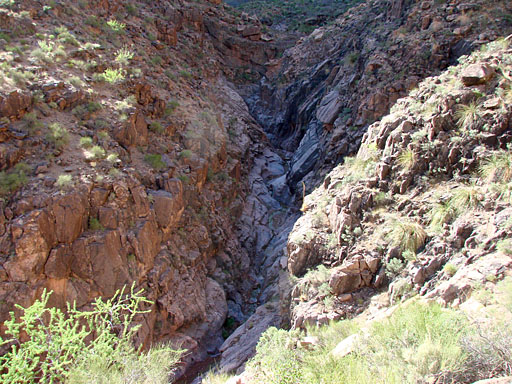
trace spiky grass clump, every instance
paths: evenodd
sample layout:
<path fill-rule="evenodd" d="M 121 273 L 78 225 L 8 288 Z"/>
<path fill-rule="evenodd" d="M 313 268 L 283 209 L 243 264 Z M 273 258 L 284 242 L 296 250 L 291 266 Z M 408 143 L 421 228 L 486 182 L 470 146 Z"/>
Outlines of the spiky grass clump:
<path fill-rule="evenodd" d="M 472 102 L 467 105 L 461 105 L 456 112 L 455 116 L 460 130 L 465 131 L 473 130 L 479 127 L 482 115 L 482 109 L 477 102 Z"/>
<path fill-rule="evenodd" d="M 398 163 L 401 167 L 407 171 L 412 169 L 415 165 L 417 161 L 416 155 L 414 151 L 410 149 L 406 149 L 399 155 L 398 159 Z"/>
<path fill-rule="evenodd" d="M 444 202 L 435 204 L 429 213 L 430 223 L 431 228 L 435 230 L 441 230 L 444 224 L 448 223 L 456 217 L 457 213 L 452 205 L 448 202 Z"/>
<path fill-rule="evenodd" d="M 406 220 L 393 220 L 389 226 L 389 230 L 386 236 L 387 240 L 394 246 L 398 246 L 402 252 L 408 251 L 415 252 L 425 243 L 427 237 L 427 233 L 419 223 Z"/>
<path fill-rule="evenodd" d="M 452 197 L 449 202 L 450 206 L 459 214 L 467 210 L 474 209 L 480 205 L 481 195 L 479 188 L 475 184 L 467 186 L 456 188 Z"/>
<path fill-rule="evenodd" d="M 512 152 L 508 151 L 499 151 L 483 161 L 479 168 L 480 173 L 487 181 L 492 182 L 504 182 L 506 183 L 512 181 Z"/>

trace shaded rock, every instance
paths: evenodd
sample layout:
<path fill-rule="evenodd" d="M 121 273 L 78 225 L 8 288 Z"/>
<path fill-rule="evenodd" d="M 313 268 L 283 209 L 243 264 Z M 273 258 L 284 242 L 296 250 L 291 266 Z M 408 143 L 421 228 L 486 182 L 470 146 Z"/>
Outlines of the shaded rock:
<path fill-rule="evenodd" d="M 318 107 L 316 112 L 316 116 L 318 120 L 325 124 L 333 124 L 340 112 L 343 106 L 343 102 L 340 98 L 339 92 L 335 91 L 331 91 L 322 99 Z"/>
<path fill-rule="evenodd" d="M 19 218 L 13 223 L 12 230 L 12 235 L 16 253 L 15 257 L 11 258 L 3 265 L 11 280 L 24 282 L 35 278 L 42 270 L 51 249 L 56 243 L 56 238 L 55 225 L 46 211 L 37 210 L 30 212 L 27 216 Z"/>
<path fill-rule="evenodd" d="M 87 217 L 86 213 L 87 207 L 87 198 L 84 193 L 76 192 L 61 196 L 57 196 L 53 199 L 52 206 L 52 211 L 55 218 L 55 228 L 57 240 L 62 243 L 72 243 L 81 233 L 87 225 Z"/>
<path fill-rule="evenodd" d="M 255 354 L 255 349 L 261 335 L 265 330 L 272 326 L 278 326 L 280 322 L 280 318 L 278 314 L 278 303 L 268 303 L 258 307 L 253 315 L 230 336 L 223 344 L 220 348 L 221 353 L 220 368 L 223 372 L 227 372 L 234 371 L 243 366 L 247 360 Z"/>

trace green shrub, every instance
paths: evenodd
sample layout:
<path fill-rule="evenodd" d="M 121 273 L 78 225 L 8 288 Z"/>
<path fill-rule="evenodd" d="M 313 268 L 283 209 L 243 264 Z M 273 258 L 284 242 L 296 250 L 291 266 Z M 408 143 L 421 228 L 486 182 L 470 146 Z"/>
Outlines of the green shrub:
<path fill-rule="evenodd" d="M 159 154 L 146 154 L 144 158 L 145 161 L 154 169 L 158 171 L 163 169 L 167 167 L 166 163 L 162 160 L 162 156 Z"/>
<path fill-rule="evenodd" d="M 123 70 L 119 69 L 108 68 L 102 73 L 104 74 L 97 74 L 96 80 L 103 81 L 105 81 L 111 84 L 115 84 L 120 82 L 124 80 L 125 79 L 125 75 Z"/>
<path fill-rule="evenodd" d="M 295 347 L 298 332 L 281 330 L 271 327 L 262 334 L 256 348 L 256 355 L 247 365 L 248 369 L 254 377 L 257 383 L 278 384 L 294 384 L 301 383 L 302 371 L 301 357 L 302 351 Z"/>
<path fill-rule="evenodd" d="M 459 127 L 463 131 L 467 131 L 477 129 L 480 125 L 482 114 L 482 108 L 475 102 L 473 102 L 468 105 L 461 105 L 456 112 L 455 116 Z"/>
<path fill-rule="evenodd" d="M 47 135 L 46 134 L 46 139 L 57 149 L 62 149 L 69 141 L 69 134 L 66 128 L 62 126 L 58 123 L 53 123 L 49 125 L 49 131 Z"/>
<path fill-rule="evenodd" d="M 447 274 L 446 275 L 450 277 L 454 275 L 457 271 L 457 267 L 454 265 L 450 263 L 448 263 L 443 267 L 443 271 Z"/>
<path fill-rule="evenodd" d="M 73 180 L 72 175 L 68 174 L 62 174 L 60 175 L 59 175 L 57 180 L 55 184 L 58 188 L 63 189 L 65 189 L 73 185 Z"/>
<path fill-rule="evenodd" d="M 81 137 L 80 140 L 80 146 L 84 148 L 89 148 L 93 145 L 93 141 L 91 137 Z"/>
<path fill-rule="evenodd" d="M 449 201 L 449 204 L 454 211 L 458 213 L 462 213 L 470 209 L 477 208 L 480 204 L 480 192 L 477 186 L 473 185 L 468 186 L 463 186 L 459 187 L 454 190 L 453 195 Z"/>
<path fill-rule="evenodd" d="M 23 117 L 24 128 L 26 129 L 28 133 L 33 134 L 42 129 L 44 125 L 43 124 L 38 118 L 36 112 L 32 112 L 25 114 Z"/>
<path fill-rule="evenodd" d="M 154 65 L 161 65 L 163 61 L 163 58 L 160 56 L 156 55 L 151 58 L 151 63 Z"/>
<path fill-rule="evenodd" d="M 105 229 L 98 219 L 93 217 L 89 217 L 89 229 L 94 231 L 99 230 L 103 230 Z"/>
<path fill-rule="evenodd" d="M 426 304 L 416 301 L 401 306 L 387 319 L 375 322 L 366 332 L 367 336 L 361 334 L 354 347 L 353 352 L 341 358 L 335 357 L 331 352 L 338 343 L 357 330 L 354 322 L 345 321 L 337 323 L 332 323 L 325 327 L 308 329 L 308 333 L 318 337 L 320 345 L 307 349 L 297 346 L 297 340 L 301 335 L 296 331 L 288 332 L 271 328 L 263 334 L 257 347 L 257 354 L 247 365 L 252 383 L 259 384 L 277 383 L 326 384 L 354 383 L 369 384 L 392 384 L 432 382 L 436 379 L 443 383 L 456 382 L 473 382 L 459 380 L 468 368 L 465 364 L 465 354 L 460 341 L 470 332 L 470 327 L 466 319 L 453 310 L 441 308 L 438 304 Z"/>
<path fill-rule="evenodd" d="M 413 168 L 416 163 L 416 155 L 414 151 L 409 149 L 404 151 L 399 155 L 398 159 L 398 163 L 401 167 L 407 171 Z"/>
<path fill-rule="evenodd" d="M 497 243 L 497 250 L 502 253 L 509 256 L 512 256 L 512 239 L 504 239 L 506 240 L 502 240 Z"/>
<path fill-rule="evenodd" d="M 111 153 L 107 156 L 106 160 L 112 163 L 114 163 L 118 161 L 119 157 L 120 156 L 116 153 Z"/>
<path fill-rule="evenodd" d="M 106 152 L 101 146 L 95 145 L 87 151 L 87 157 L 90 159 L 102 159 L 106 156 Z"/>
<path fill-rule="evenodd" d="M 47 304 L 51 294 L 44 290 L 40 299 L 28 308 L 16 304 L 16 308 L 23 313 L 18 320 L 11 311 L 11 319 L 4 323 L 6 339 L 0 339 L 0 343 L 8 348 L 6 353 L 0 357 L 0 379 L 3 384 L 22 384 L 66 382 L 71 384 L 86 383 L 166 383 L 169 370 L 179 359 L 181 351 L 176 351 L 166 346 L 158 347 L 141 354 L 132 344 L 133 338 L 141 325 L 134 325 L 135 316 L 148 312 L 141 308 L 151 303 L 142 296 L 142 291 L 135 291 L 133 284 L 130 293 L 125 294 L 125 287 L 106 302 L 99 298 L 93 302 L 91 311 L 78 311 L 75 306 L 69 304 L 65 313 L 57 308 L 48 308 Z"/>
<path fill-rule="evenodd" d="M 429 212 L 430 223 L 430 227 L 435 230 L 441 230 L 445 223 L 449 223 L 452 219 L 456 217 L 457 213 L 453 206 L 448 202 L 444 202 L 446 203 L 441 203 L 435 204 L 433 208 Z"/>
<path fill-rule="evenodd" d="M 165 130 L 161 123 L 154 121 L 149 125 L 149 129 L 154 132 L 160 134 L 164 133 Z"/>
<path fill-rule="evenodd" d="M 184 150 L 180 152 L 179 157 L 180 158 L 190 158 L 192 155 L 193 154 L 191 150 Z"/>
<path fill-rule="evenodd" d="M 117 51 L 115 61 L 117 62 L 121 65 L 127 66 L 134 55 L 134 53 L 130 51 L 126 48 L 123 48 Z"/>
<path fill-rule="evenodd" d="M 0 171 L 0 196 L 4 196 L 8 194 L 12 193 L 23 186 L 28 182 L 28 175 L 31 171 L 31 167 L 24 163 L 17 163 L 11 170 L 7 171 Z"/>
<path fill-rule="evenodd" d="M 392 279 L 399 275 L 405 267 L 405 263 L 401 260 L 396 258 L 391 258 L 387 264 L 386 262 L 386 270 L 385 272 L 388 277 L 388 278 Z"/>
<path fill-rule="evenodd" d="M 126 24 L 118 21 L 114 19 L 110 19 L 112 20 L 107 21 L 107 25 L 109 26 L 111 30 L 117 33 L 121 33 L 125 30 L 126 26 Z"/>
<path fill-rule="evenodd" d="M 165 109 L 164 116 L 167 117 L 171 115 L 179 105 L 179 104 L 176 100 L 172 100 L 168 102 Z"/>

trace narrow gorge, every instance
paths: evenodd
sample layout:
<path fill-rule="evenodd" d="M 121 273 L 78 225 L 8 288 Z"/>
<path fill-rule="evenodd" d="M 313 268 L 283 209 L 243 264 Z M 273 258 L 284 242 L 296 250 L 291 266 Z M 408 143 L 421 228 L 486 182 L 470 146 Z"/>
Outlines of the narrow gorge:
<path fill-rule="evenodd" d="M 180 383 L 211 383 L 203 376 L 208 369 L 237 375 L 229 383 L 265 383 L 244 366 L 254 355 L 261 335 L 271 327 L 308 332 L 310 328 L 357 317 L 373 321 L 397 303 L 417 294 L 453 307 L 463 304 L 478 284 L 492 287 L 511 274 L 510 253 L 497 250 L 496 242 L 508 241 L 510 211 L 506 187 L 495 193 L 486 184 L 499 182 L 497 174 L 483 176 L 482 164 L 501 151 L 510 151 L 512 117 L 510 100 L 512 8 L 508 1 L 369 0 L 344 2 L 335 17 L 312 16 L 295 29 L 263 11 L 249 14 L 218 1 L 66 1 L 19 0 L 0 3 L 0 336 L 6 331 L 5 321 L 36 301 L 44 290 L 53 291 L 48 305 L 63 309 L 72 302 L 85 311 L 97 297 L 109 298 L 124 286 L 135 284 L 152 303 L 137 318 L 136 345 L 146 349 L 163 342 L 187 350 L 172 377 Z M 453 200 L 456 192 L 468 186 L 481 188 L 475 206 L 452 208 L 434 229 L 433 209 Z M 319 347 L 302 336 L 292 342 L 307 350 Z M 393 237 L 393 222 L 415 227 Z M 400 242 L 411 230 L 417 238 L 414 248 Z M 465 105 L 474 109 L 463 116 Z M 456 271 L 445 272 L 452 263 Z"/>

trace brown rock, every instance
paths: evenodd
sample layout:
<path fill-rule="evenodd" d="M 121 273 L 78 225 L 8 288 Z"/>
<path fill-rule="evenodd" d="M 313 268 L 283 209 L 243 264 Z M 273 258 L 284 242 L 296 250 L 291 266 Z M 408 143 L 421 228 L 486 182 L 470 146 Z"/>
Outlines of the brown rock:
<path fill-rule="evenodd" d="M 341 270 L 336 270 L 331 276 L 329 281 L 329 285 L 333 294 L 338 295 L 356 290 L 360 287 L 362 283 L 362 279 L 360 273 L 352 273 L 347 271 Z"/>
<path fill-rule="evenodd" d="M 143 114 L 139 111 L 135 111 L 130 117 L 123 127 L 119 128 L 116 133 L 116 138 L 123 146 L 127 147 L 139 145 L 147 145 L 148 133 L 147 123 Z"/>
<path fill-rule="evenodd" d="M 55 228 L 58 242 L 71 244 L 81 233 L 85 229 L 87 217 L 86 213 L 87 209 L 87 198 L 83 193 L 75 192 L 62 196 L 58 196 L 53 199 L 52 207 L 52 211 L 55 218 Z"/>
<path fill-rule="evenodd" d="M 44 271 L 46 275 L 51 278 L 59 279 L 63 279 L 69 276 L 71 268 L 72 255 L 71 255 L 69 247 L 64 245 L 62 245 L 50 251 L 50 255 L 45 265 Z"/>
<path fill-rule="evenodd" d="M 4 263 L 4 267 L 9 276 L 12 281 L 20 281 L 24 282 L 34 278 L 41 273 L 51 248 L 56 244 L 55 225 L 46 211 L 40 210 L 36 210 L 31 212 L 26 216 L 18 219 L 13 223 L 12 230 L 12 239 L 15 245 L 16 256 Z"/>
<path fill-rule="evenodd" d="M 155 257 L 158 253 L 160 248 L 160 236 L 158 232 L 156 223 L 152 220 L 147 220 L 137 225 L 136 229 L 128 234 L 128 239 L 133 248 L 138 261 L 143 264 L 145 272 L 148 272 L 153 266 Z"/>
<path fill-rule="evenodd" d="M 19 91 L 14 91 L 9 94 L 5 96 L 0 95 L 0 118 L 5 117 L 13 119 L 21 118 L 24 114 L 32 105 L 32 96 L 26 93 L 23 93 Z"/>
<path fill-rule="evenodd" d="M 337 91 L 331 91 L 321 100 L 320 105 L 317 109 L 316 116 L 318 120 L 325 124 L 333 124 L 340 112 L 343 104 L 339 97 L 341 97 Z"/>
<path fill-rule="evenodd" d="M 256 36 L 261 35 L 261 31 L 260 27 L 253 25 L 248 25 L 250 26 L 246 26 L 241 32 L 243 37 L 245 37 Z"/>
<path fill-rule="evenodd" d="M 493 76 L 495 72 L 493 68 L 486 64 L 472 64 L 467 67 L 462 71 L 461 76 L 462 83 L 466 86 L 470 86 L 487 83 Z"/>
<path fill-rule="evenodd" d="M 107 229 L 115 229 L 118 227 L 118 223 L 117 212 L 113 208 L 101 207 L 100 207 L 98 211 L 99 223 L 100 221 L 101 227 L 102 226 Z"/>
<path fill-rule="evenodd" d="M 184 211 L 183 191 L 181 186 L 181 182 L 177 180 L 180 183 L 175 183 L 169 180 L 170 183 L 174 184 L 174 188 L 172 188 L 175 192 L 174 194 L 163 190 L 153 191 L 150 193 L 153 199 L 153 207 L 155 211 L 158 226 L 165 229 L 172 229 L 179 221 Z"/>

